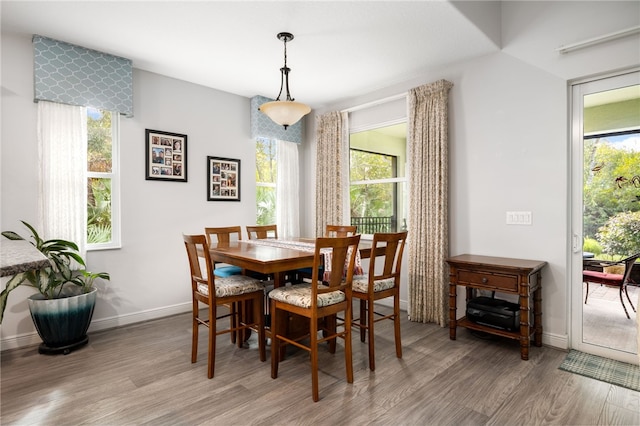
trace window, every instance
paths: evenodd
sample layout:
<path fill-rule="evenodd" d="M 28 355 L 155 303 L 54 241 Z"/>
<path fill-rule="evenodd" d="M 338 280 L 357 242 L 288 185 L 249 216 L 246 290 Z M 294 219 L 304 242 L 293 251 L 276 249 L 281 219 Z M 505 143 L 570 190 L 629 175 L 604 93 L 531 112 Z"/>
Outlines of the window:
<path fill-rule="evenodd" d="M 266 225 L 276 223 L 276 180 L 277 174 L 276 151 L 276 140 L 264 138 L 256 138 L 256 190 L 257 218 L 256 223 L 259 225 Z"/>
<path fill-rule="evenodd" d="M 88 173 L 87 196 L 87 249 L 95 249 L 115 248 L 120 246 L 119 217 L 119 175 L 118 170 L 119 114 L 87 107 L 87 157 L 88 161 L 87 168 Z"/>
<path fill-rule="evenodd" d="M 394 232 L 406 229 L 407 194 L 405 168 L 406 160 L 406 124 L 403 123 L 385 127 L 351 133 L 350 138 L 350 219 L 351 225 L 356 225 L 361 234 L 372 234 L 376 232 Z"/>

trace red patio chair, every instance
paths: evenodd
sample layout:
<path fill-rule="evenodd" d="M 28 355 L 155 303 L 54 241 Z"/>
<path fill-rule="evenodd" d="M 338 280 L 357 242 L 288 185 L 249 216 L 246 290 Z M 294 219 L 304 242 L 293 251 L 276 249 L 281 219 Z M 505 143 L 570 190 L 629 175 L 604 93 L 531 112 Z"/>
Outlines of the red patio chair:
<path fill-rule="evenodd" d="M 629 320 L 630 316 L 625 305 L 622 294 L 624 292 L 634 312 L 637 312 L 627 292 L 627 285 L 630 281 L 630 275 L 633 267 L 636 261 L 640 256 L 640 252 L 617 262 L 612 262 L 607 264 L 611 265 L 624 263 L 625 267 L 624 274 L 616 274 L 587 270 L 583 270 L 583 282 L 587 285 L 586 289 L 585 302 L 586 305 L 589 291 L 589 283 L 597 283 L 613 287 L 618 287 L 620 299 L 626 315 Z"/>

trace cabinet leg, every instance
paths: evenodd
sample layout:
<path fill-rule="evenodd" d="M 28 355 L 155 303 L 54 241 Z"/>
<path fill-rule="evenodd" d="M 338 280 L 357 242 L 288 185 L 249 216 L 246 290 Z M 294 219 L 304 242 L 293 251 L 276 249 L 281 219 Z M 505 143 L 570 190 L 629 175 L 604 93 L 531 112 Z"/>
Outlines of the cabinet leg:
<path fill-rule="evenodd" d="M 457 323 L 456 319 L 457 313 L 457 286 L 455 276 L 452 272 L 451 276 L 449 292 L 449 322 L 450 340 L 456 340 L 456 333 Z"/>
<path fill-rule="evenodd" d="M 542 321 L 542 306 L 541 287 L 542 286 L 538 285 L 538 289 L 534 293 L 534 342 L 535 346 L 540 347 L 542 346 L 542 336 L 543 332 Z M 538 280 L 540 280 L 540 274 L 538 274 Z"/>

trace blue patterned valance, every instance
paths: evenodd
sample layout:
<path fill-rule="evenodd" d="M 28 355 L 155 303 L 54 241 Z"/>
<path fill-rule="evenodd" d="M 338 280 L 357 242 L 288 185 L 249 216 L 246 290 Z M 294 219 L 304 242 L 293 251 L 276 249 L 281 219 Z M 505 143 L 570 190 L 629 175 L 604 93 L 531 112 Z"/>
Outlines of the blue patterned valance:
<path fill-rule="evenodd" d="M 273 139 L 291 142 L 300 144 L 302 140 L 304 118 L 289 127 L 285 131 L 284 127 L 274 122 L 267 116 L 258 110 L 258 107 L 265 103 L 274 100 L 263 96 L 254 96 L 251 100 L 251 135 L 253 139 L 260 137 L 269 139 Z"/>
<path fill-rule="evenodd" d="M 129 117 L 133 117 L 133 98 L 132 61 L 128 59 L 119 57 L 37 35 L 33 35 L 34 51 L 34 77 L 35 101 L 43 100 L 73 105 L 90 106 L 101 109 L 118 112 Z"/>

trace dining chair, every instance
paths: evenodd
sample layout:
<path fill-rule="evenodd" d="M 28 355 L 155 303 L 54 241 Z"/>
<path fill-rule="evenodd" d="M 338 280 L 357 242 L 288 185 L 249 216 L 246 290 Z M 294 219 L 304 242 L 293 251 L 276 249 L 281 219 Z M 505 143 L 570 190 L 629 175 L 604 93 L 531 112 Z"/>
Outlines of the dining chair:
<path fill-rule="evenodd" d="M 596 283 L 619 288 L 619 295 L 622 306 L 628 319 L 631 319 L 623 299 L 623 291 L 626 296 L 629 303 L 634 312 L 637 312 L 628 294 L 627 285 L 630 281 L 631 272 L 638 258 L 640 258 L 640 253 L 635 254 L 616 262 L 602 262 L 602 264 L 607 266 L 624 264 L 624 274 L 602 272 L 589 270 L 583 270 L 583 281 L 586 285 L 585 304 L 587 304 L 587 302 L 589 291 L 589 283 Z"/>
<path fill-rule="evenodd" d="M 278 238 L 277 227 L 276 223 L 271 225 L 263 225 L 245 226 L 248 234 L 248 238 L 251 240 L 255 239 Z"/>
<path fill-rule="evenodd" d="M 242 231 L 240 226 L 232 226 L 228 227 L 205 227 L 205 234 L 208 244 L 211 245 L 214 243 L 228 243 L 231 241 L 238 241 L 242 239 Z M 229 265 L 218 262 L 214 262 L 214 274 L 218 277 L 227 277 L 231 275 L 235 275 L 242 274 L 243 272 L 242 268 L 234 265 Z"/>
<path fill-rule="evenodd" d="M 360 234 L 355 236 L 338 238 L 316 238 L 312 282 L 277 288 L 269 293 L 272 319 L 271 338 L 271 378 L 276 379 L 278 375 L 278 367 L 281 360 L 281 344 L 290 344 L 309 352 L 311 360 L 312 386 L 312 397 L 314 402 L 319 401 L 318 380 L 318 346 L 324 342 L 329 342 L 329 352 L 335 353 L 337 337 L 344 339 L 344 351 L 347 382 L 353 383 L 351 332 L 352 304 L 351 287 Z M 290 313 L 309 318 L 309 334 L 297 337 L 288 337 L 285 331 Z M 329 276 L 320 276 L 318 272 L 324 257 L 326 269 L 331 271 Z M 338 313 L 343 313 L 345 321 L 338 326 L 335 318 Z M 307 346 L 301 341 L 306 338 L 310 339 Z M 331 321 L 318 321 L 332 317 Z M 324 334 L 319 337 L 320 330 Z"/>
<path fill-rule="evenodd" d="M 360 300 L 360 309 L 359 318 L 353 320 L 353 326 L 360 328 L 360 338 L 363 343 L 368 333 L 368 345 L 369 367 L 371 371 L 375 371 L 375 362 L 374 343 L 375 339 L 374 324 L 385 319 L 392 320 L 394 324 L 394 338 L 397 358 L 402 358 L 399 301 L 400 297 L 400 276 L 403 253 L 407 235 L 407 231 L 395 233 L 373 233 L 372 253 L 376 253 L 380 247 L 384 252 L 382 268 L 378 267 L 378 272 L 376 272 L 377 257 L 372 255 L 370 259 L 368 274 L 354 277 L 353 282 L 353 297 Z M 374 311 L 374 301 L 393 297 L 393 314 L 382 314 Z"/>
<path fill-rule="evenodd" d="M 205 236 L 210 247 L 213 244 L 227 244 L 232 241 L 238 241 L 242 239 L 242 230 L 240 226 L 230 226 L 228 227 L 205 227 Z M 238 275 L 244 273 L 243 269 L 237 266 L 214 261 L 214 274 L 218 277 L 228 277 L 232 275 Z M 232 315 L 230 317 L 231 327 L 235 327 L 234 322 L 238 316 L 242 316 L 243 310 L 248 307 L 234 303 L 227 307 L 231 310 Z M 232 344 L 238 342 L 239 346 L 247 339 L 249 338 L 250 332 L 241 332 L 237 333 L 233 331 L 230 336 Z M 243 335 L 243 338 L 236 340 L 238 334 Z"/>
<path fill-rule="evenodd" d="M 325 233 L 324 237 L 343 237 L 355 235 L 357 234 L 357 226 L 345 225 L 331 225 L 326 225 Z M 294 271 L 293 275 L 297 283 L 303 282 L 304 279 L 312 279 L 312 268 L 308 267 L 306 268 L 300 268 Z M 319 272 L 322 274 L 322 265 Z"/>
<path fill-rule="evenodd" d="M 200 324 L 208 327 L 208 378 L 212 378 L 214 374 L 216 345 L 216 337 L 221 334 L 230 333 L 237 333 L 253 328 L 258 334 L 259 355 L 261 362 L 266 360 L 264 319 L 262 311 L 264 295 L 264 287 L 258 280 L 242 275 L 215 278 L 208 244 L 205 235 L 183 235 L 184 242 L 188 257 L 191 276 L 192 298 L 192 346 L 191 363 L 197 362 L 198 334 Z M 253 314 L 250 318 L 240 318 L 235 312 L 218 316 L 217 308 L 222 305 L 228 306 L 248 301 L 253 308 Z M 228 329 L 217 330 L 217 320 L 232 315 L 236 315 L 236 319 Z M 203 273 L 200 262 L 199 253 L 205 258 L 206 277 Z M 200 313 L 200 302 L 208 306 L 208 312 L 206 316 Z"/>

